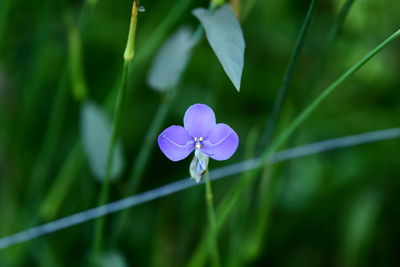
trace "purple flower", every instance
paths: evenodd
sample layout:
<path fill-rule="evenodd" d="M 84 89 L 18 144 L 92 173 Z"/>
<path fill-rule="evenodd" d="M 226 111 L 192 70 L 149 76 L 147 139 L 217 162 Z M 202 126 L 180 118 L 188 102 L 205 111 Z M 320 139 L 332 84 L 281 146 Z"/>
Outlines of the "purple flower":
<path fill-rule="evenodd" d="M 173 125 L 164 130 L 158 137 L 158 143 L 161 150 L 170 160 L 177 161 L 185 159 L 189 154 L 195 150 L 195 157 L 191 164 L 191 176 L 198 181 L 201 179 L 201 175 L 205 172 L 208 162 L 208 157 L 217 160 L 225 160 L 230 158 L 237 149 L 239 140 L 238 136 L 232 128 L 226 124 L 220 123 L 216 124 L 215 115 L 212 109 L 206 105 L 202 104 L 194 104 L 188 108 L 184 116 L 184 127 Z"/>

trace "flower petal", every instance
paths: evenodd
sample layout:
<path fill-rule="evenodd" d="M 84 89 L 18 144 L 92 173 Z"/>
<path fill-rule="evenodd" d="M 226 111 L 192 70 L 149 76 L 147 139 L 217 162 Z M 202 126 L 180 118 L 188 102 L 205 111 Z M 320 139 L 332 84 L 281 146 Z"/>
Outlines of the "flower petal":
<path fill-rule="evenodd" d="M 212 109 L 206 105 L 202 104 L 195 104 L 190 106 L 186 112 L 184 116 L 184 126 L 186 130 L 191 137 L 197 137 L 197 138 L 201 137 L 206 138 L 208 135 L 214 127 L 216 123 L 215 115 Z"/>
<path fill-rule="evenodd" d="M 187 133 L 185 129 L 181 126 L 170 126 L 161 133 L 158 137 L 158 143 L 161 150 L 165 155 L 168 158 L 173 161 L 178 161 L 183 159 L 187 157 L 194 149 L 194 143 L 191 137 Z"/>
<path fill-rule="evenodd" d="M 203 146 L 201 150 L 210 157 L 216 160 L 225 160 L 230 158 L 235 152 L 238 146 L 239 138 L 235 131 L 229 126 L 222 123 L 218 123 L 213 129 L 208 136 L 208 138 L 203 142 Z"/>

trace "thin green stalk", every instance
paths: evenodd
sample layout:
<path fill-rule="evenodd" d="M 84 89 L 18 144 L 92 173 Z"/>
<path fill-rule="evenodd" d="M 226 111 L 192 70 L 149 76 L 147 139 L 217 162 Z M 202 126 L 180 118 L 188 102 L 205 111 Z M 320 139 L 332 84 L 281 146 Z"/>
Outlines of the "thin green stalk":
<path fill-rule="evenodd" d="M 172 6 L 169 13 L 165 16 L 160 24 L 156 27 L 151 35 L 143 39 L 145 43 L 139 43 L 141 49 L 137 56 L 132 64 L 132 69 L 136 69 L 134 73 L 130 74 L 130 81 L 135 79 L 133 74 L 137 73 L 138 66 L 142 66 L 148 59 L 154 55 L 154 51 L 158 48 L 160 44 L 172 27 L 182 16 L 183 12 L 187 9 L 189 5 L 193 0 L 181 0 L 177 1 L 176 5 Z"/>
<path fill-rule="evenodd" d="M 259 200 L 258 215 L 255 220 L 254 224 L 250 230 L 250 233 L 246 237 L 246 246 L 244 252 L 244 256 L 245 260 L 250 261 L 254 259 L 259 256 L 262 251 L 262 246 L 265 239 L 265 235 L 266 229 L 268 225 L 272 207 L 273 200 L 275 199 L 277 190 L 278 182 L 278 177 L 273 175 L 274 171 L 271 166 L 265 166 L 262 175 L 259 188 Z"/>
<path fill-rule="evenodd" d="M 251 191 L 253 188 L 249 187 L 245 194 L 247 197 L 241 202 L 239 207 L 235 210 L 233 216 L 236 216 L 230 222 L 232 225 L 229 235 L 231 240 L 229 248 L 228 262 L 225 265 L 235 267 L 243 266 L 243 255 L 245 251 L 243 249 L 243 241 L 247 235 L 244 230 L 247 224 L 253 225 L 253 219 L 248 216 L 249 212 L 250 202 L 252 197 Z M 244 158 L 254 158 L 256 154 L 256 148 L 258 143 L 259 137 L 259 133 L 257 130 L 253 129 L 249 134 L 247 138 L 245 147 L 245 151 L 243 155 Z M 241 180 L 246 180 L 247 176 L 251 175 L 251 171 L 246 171 L 241 174 L 238 179 Z"/>
<path fill-rule="evenodd" d="M 44 135 L 43 143 L 38 153 L 32 172 L 31 180 L 35 181 L 31 187 L 28 194 L 30 195 L 29 199 L 37 199 L 34 203 L 39 202 L 42 196 L 42 193 L 46 180 L 51 169 L 50 167 L 57 147 L 62 128 L 64 117 L 66 114 L 65 110 L 67 106 L 68 92 L 67 82 L 68 78 L 67 72 L 64 72 L 61 82 L 57 91 L 56 95 Z"/>
<path fill-rule="evenodd" d="M 205 180 L 205 196 L 207 207 L 207 211 L 209 223 L 210 233 L 209 238 L 210 236 L 210 251 L 212 258 L 213 266 L 215 267 L 219 267 L 220 265 L 220 259 L 218 247 L 218 242 L 216 220 L 214 205 L 213 195 L 211 183 L 209 177 L 208 171 L 206 171 Z"/>
<path fill-rule="evenodd" d="M 371 51 L 335 81 L 327 88 L 313 101 L 303 110 L 275 140 L 272 145 L 268 147 L 260 157 L 260 162 L 265 162 L 290 136 L 312 113 L 321 103 L 324 100 L 348 78 L 364 65 L 372 58 L 387 46 L 395 40 L 400 37 L 400 29 L 399 29 Z M 228 215 L 239 199 L 244 190 L 248 187 L 250 183 L 259 173 L 263 166 L 260 166 L 254 170 L 251 175 L 245 181 L 244 179 L 239 182 L 240 186 L 234 187 L 230 193 L 225 197 L 217 209 L 217 231 L 220 230 L 228 217 Z M 196 252 L 191 259 L 191 263 L 204 262 L 208 237 L 211 233 L 207 233 L 199 244 Z M 197 265 L 189 265 L 190 266 L 199 266 Z"/>
<path fill-rule="evenodd" d="M 78 28 L 73 25 L 73 23 L 69 23 L 68 32 L 69 52 L 70 50 L 69 57 L 69 70 L 71 78 L 72 84 L 72 90 L 75 100 L 80 102 L 85 100 L 87 97 L 87 88 L 83 66 L 82 53 L 82 43 L 80 33 Z"/>
<path fill-rule="evenodd" d="M 340 11 L 338 16 L 328 35 L 325 46 L 316 64 L 312 76 L 311 74 L 312 79 L 309 86 L 307 87 L 309 91 L 313 92 L 322 77 L 328 61 L 329 55 L 333 48 L 335 42 L 341 31 L 342 27 L 349 12 L 355 0 L 347 0 L 344 4 Z"/>
<path fill-rule="evenodd" d="M 253 259 L 261 253 L 263 242 L 265 242 L 265 233 L 267 229 L 269 217 L 271 210 L 273 201 L 278 183 L 276 182 L 277 178 L 268 176 L 267 174 L 269 167 L 265 165 L 263 177 L 261 179 L 264 185 L 260 187 L 259 198 L 260 207 L 259 210 L 259 215 L 252 232 L 248 237 L 246 253 L 246 257 L 251 260 Z M 327 41 L 314 70 L 313 83 L 308 87 L 308 91 L 313 91 L 313 89 L 320 79 L 322 73 L 326 65 L 328 57 L 337 38 L 347 15 L 354 1 L 355 0 L 347 0 L 341 9 L 337 18 L 328 35 Z"/>
<path fill-rule="evenodd" d="M 141 180 L 141 176 L 143 172 L 148 160 L 157 136 L 164 122 L 170 108 L 173 98 L 167 96 L 163 100 L 159 106 L 156 114 L 152 121 L 148 131 L 145 136 L 144 141 L 138 153 L 138 155 L 133 165 L 134 166 L 131 171 L 129 177 L 128 188 L 129 192 L 134 192 L 136 191 Z"/>
<path fill-rule="evenodd" d="M 39 214 L 41 218 L 47 221 L 53 220 L 58 212 L 67 193 L 69 189 L 74 182 L 83 165 L 85 159 L 84 154 L 82 151 L 82 147 L 78 146 L 75 146 L 72 152 L 66 160 L 59 173 L 54 180 L 54 184 L 48 192 L 41 205 L 39 210 Z"/>
<path fill-rule="evenodd" d="M 272 138 L 279 116 L 280 112 L 288 90 L 288 88 L 293 77 L 294 71 L 298 61 L 298 59 L 304 45 L 304 42 L 313 19 L 317 7 L 320 0 L 312 0 L 307 13 L 296 42 L 295 47 L 290 58 L 289 63 L 286 69 L 284 77 L 281 84 L 274 102 L 273 108 L 269 117 L 265 131 L 262 139 L 267 144 L 271 143 L 268 141 Z"/>
<path fill-rule="evenodd" d="M 159 106 L 156 114 L 152 121 L 150 126 L 147 132 L 142 145 L 133 164 L 133 168 L 132 168 L 129 176 L 129 180 L 127 186 L 126 195 L 131 195 L 136 193 L 140 183 L 142 179 L 142 175 L 151 154 L 152 148 L 163 124 L 170 108 L 173 97 L 166 97 Z M 122 212 L 119 216 L 115 225 L 113 233 L 114 239 L 114 243 L 122 231 L 128 216 L 129 212 L 128 210 Z M 175 91 L 174 89 L 171 90 Z"/>
<path fill-rule="evenodd" d="M 10 0 L 2 0 L 0 6 L 0 44 L 4 43 L 3 41 L 3 37 L 5 32 L 6 26 L 8 20 L 7 19 L 8 17 L 11 4 L 12 1 Z M 2 48 L 0 45 L 0 52 Z"/>
<path fill-rule="evenodd" d="M 124 100 L 127 88 L 127 72 L 129 65 L 126 60 L 124 63 L 122 78 L 122 82 L 120 88 L 119 88 L 114 111 L 114 116 L 112 126 L 112 135 L 110 145 L 108 151 L 108 155 L 104 178 L 100 195 L 97 205 L 102 205 L 106 203 L 108 199 L 109 193 L 111 174 L 113 159 L 114 152 L 117 141 L 117 131 L 122 113 L 123 100 Z M 99 218 L 95 224 L 93 250 L 94 259 L 97 260 L 101 250 L 102 244 L 102 234 L 104 226 L 104 218 Z"/>
<path fill-rule="evenodd" d="M 138 10 L 137 1 L 134 0 L 132 10 L 128 39 L 123 57 L 124 57 L 123 69 L 121 83 L 118 89 L 116 101 L 115 103 L 112 127 L 112 134 L 109 148 L 104 180 L 98 203 L 100 206 L 106 203 L 108 199 L 111 175 L 111 171 L 113 166 L 114 152 L 116 146 L 118 133 L 122 115 L 123 105 L 128 89 L 128 76 L 131 63 L 134 57 L 137 19 Z M 102 243 L 102 234 L 104 226 L 104 218 L 101 218 L 96 221 L 94 233 L 93 254 L 95 262 L 97 262 L 101 251 Z"/>

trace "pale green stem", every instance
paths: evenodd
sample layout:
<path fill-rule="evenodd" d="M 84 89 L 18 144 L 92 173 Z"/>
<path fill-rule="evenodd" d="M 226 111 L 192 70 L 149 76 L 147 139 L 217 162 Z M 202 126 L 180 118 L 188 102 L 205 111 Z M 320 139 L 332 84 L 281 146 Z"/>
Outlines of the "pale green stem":
<path fill-rule="evenodd" d="M 98 204 L 102 205 L 106 203 L 108 199 L 111 175 L 111 171 L 113 166 L 114 152 L 116 146 L 120 122 L 122 117 L 123 105 L 128 88 L 128 75 L 131 62 L 134 56 L 134 50 L 137 20 L 138 8 L 136 0 L 134 0 L 133 3 L 130 25 L 127 43 L 124 54 L 124 62 L 121 83 L 118 89 L 117 96 L 114 108 L 114 112 L 112 126 L 112 133 L 111 140 L 108 152 L 107 165 L 106 163 L 105 174 L 102 189 L 99 199 Z M 102 245 L 102 234 L 104 226 L 104 218 L 101 218 L 96 221 L 94 233 L 93 258 L 96 262 L 98 261 Z"/>
<path fill-rule="evenodd" d="M 207 207 L 207 211 L 210 230 L 209 240 L 210 244 L 210 251 L 212 258 L 212 262 L 214 267 L 219 267 L 220 265 L 220 259 L 218 247 L 218 243 L 217 230 L 216 219 L 214 207 L 213 193 L 212 190 L 211 182 L 209 178 L 208 170 L 207 169 L 205 176 L 205 196 Z"/>
<path fill-rule="evenodd" d="M 70 56 L 69 61 L 69 67 L 73 90 L 73 94 L 76 100 L 80 102 L 87 98 L 87 89 L 83 67 L 82 58 L 82 44 L 79 29 L 73 25 L 69 25 L 68 36 Z"/>

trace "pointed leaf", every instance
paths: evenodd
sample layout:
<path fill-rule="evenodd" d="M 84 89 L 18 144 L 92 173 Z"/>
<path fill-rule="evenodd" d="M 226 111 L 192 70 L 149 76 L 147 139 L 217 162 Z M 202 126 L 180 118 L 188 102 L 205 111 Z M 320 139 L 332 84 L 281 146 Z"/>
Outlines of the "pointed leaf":
<path fill-rule="evenodd" d="M 244 60 L 244 55 L 245 43 L 241 27 L 232 10 L 227 3 L 215 11 L 210 11 L 203 8 L 200 8 L 193 10 L 193 14 L 200 20 L 205 30 L 207 39 L 223 67 L 226 73 L 238 91 L 240 90 L 241 77 L 242 75 Z"/>
<path fill-rule="evenodd" d="M 191 46 L 192 30 L 186 27 L 182 27 L 176 32 L 166 41 L 157 54 L 153 62 L 147 78 L 148 85 L 155 90 L 162 91 L 175 86 L 179 82 L 182 72 L 185 67 L 188 60 Z"/>
<path fill-rule="evenodd" d="M 81 138 L 85 152 L 87 156 L 89 164 L 93 174 L 99 181 L 103 181 L 105 174 L 105 168 L 107 164 L 108 153 L 112 132 L 111 124 L 106 115 L 98 106 L 91 102 L 87 102 L 83 104 L 81 115 Z M 118 142 L 114 151 L 113 167 L 111 173 L 111 180 L 116 179 L 120 174 L 123 168 L 122 146 L 120 142 Z"/>

